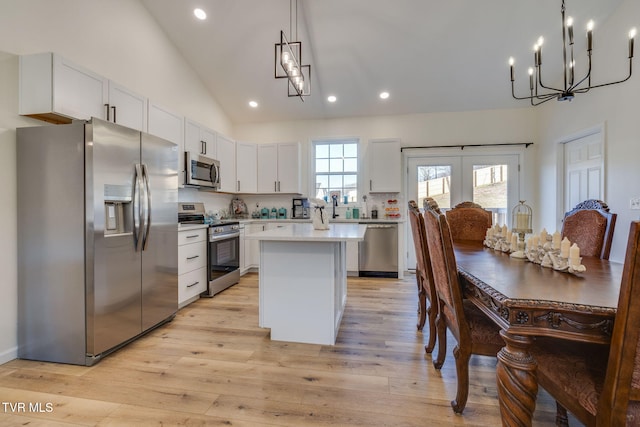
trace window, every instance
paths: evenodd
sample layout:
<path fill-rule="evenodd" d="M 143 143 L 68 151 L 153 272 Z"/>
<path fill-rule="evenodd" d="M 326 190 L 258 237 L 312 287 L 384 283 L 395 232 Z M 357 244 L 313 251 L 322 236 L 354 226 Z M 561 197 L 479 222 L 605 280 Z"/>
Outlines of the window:
<path fill-rule="evenodd" d="M 358 178 L 358 140 L 352 139 L 348 140 L 314 141 L 313 146 L 314 181 L 315 183 L 315 197 L 319 198 L 323 198 L 328 201 L 333 194 L 337 194 L 340 202 L 344 200 L 345 195 L 350 203 L 357 201 Z"/>

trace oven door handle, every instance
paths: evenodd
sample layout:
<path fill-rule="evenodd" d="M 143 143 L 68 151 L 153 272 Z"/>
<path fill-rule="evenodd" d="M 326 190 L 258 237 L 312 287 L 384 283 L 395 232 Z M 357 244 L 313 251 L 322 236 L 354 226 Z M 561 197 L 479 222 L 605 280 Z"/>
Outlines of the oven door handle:
<path fill-rule="evenodd" d="M 224 235 L 216 236 L 210 236 L 209 238 L 209 242 L 214 242 L 235 238 L 240 236 L 240 232 L 233 232 L 235 233 L 222 234 Z"/>

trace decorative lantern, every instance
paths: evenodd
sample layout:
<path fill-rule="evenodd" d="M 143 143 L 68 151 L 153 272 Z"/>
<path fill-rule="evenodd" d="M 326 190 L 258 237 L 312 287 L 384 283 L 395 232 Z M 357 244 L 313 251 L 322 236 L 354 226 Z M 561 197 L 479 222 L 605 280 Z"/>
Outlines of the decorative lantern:
<path fill-rule="evenodd" d="M 511 254 L 511 257 L 518 258 L 526 258 L 525 251 L 525 242 L 524 238 L 525 234 L 532 232 L 532 208 L 525 204 L 525 201 L 520 201 L 518 205 L 516 205 L 512 211 L 512 231 L 518 235 L 518 245 L 517 250 Z"/>

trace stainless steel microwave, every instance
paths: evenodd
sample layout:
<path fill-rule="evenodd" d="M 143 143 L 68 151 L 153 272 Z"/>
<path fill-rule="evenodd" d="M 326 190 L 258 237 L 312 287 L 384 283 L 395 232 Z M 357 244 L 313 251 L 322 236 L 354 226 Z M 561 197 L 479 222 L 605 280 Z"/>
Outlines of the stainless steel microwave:
<path fill-rule="evenodd" d="M 185 154 L 186 185 L 190 185 L 202 187 L 207 187 L 216 190 L 218 190 L 220 186 L 220 162 L 216 160 L 197 154 L 186 151 Z"/>

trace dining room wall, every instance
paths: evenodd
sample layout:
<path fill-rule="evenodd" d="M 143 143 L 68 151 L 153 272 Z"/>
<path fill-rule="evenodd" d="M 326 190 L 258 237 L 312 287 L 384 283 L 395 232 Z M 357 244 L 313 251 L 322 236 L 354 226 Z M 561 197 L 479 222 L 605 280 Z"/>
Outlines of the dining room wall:
<path fill-rule="evenodd" d="M 638 102 L 640 91 L 640 76 L 633 74 L 629 81 L 616 85 L 594 89 L 585 94 L 578 94 L 572 102 L 561 102 L 551 101 L 538 108 L 538 124 L 539 146 L 537 152 L 538 175 L 538 199 L 545 201 L 540 210 L 541 217 L 539 225 L 549 229 L 560 228 L 563 211 L 563 160 L 561 154 L 561 144 L 566 138 L 599 126 L 604 126 L 605 148 L 605 191 L 604 198 L 610 209 L 618 215 L 610 259 L 623 262 L 630 221 L 640 219 L 640 210 L 630 210 L 630 198 L 640 197 L 640 126 Z M 593 67 L 593 84 L 615 81 L 625 77 L 628 70 L 628 30 L 636 26 L 640 28 L 640 3 L 636 0 L 625 0 L 610 18 L 594 30 L 594 40 Z M 585 58 L 577 57 L 578 64 Z"/>
<path fill-rule="evenodd" d="M 309 151 L 310 143 L 313 139 L 351 137 L 359 138 L 361 143 L 361 157 L 366 158 L 368 142 L 373 139 L 396 138 L 400 140 L 403 147 L 472 144 L 485 144 L 534 142 L 534 145 L 526 150 L 525 163 L 522 169 L 522 178 L 526 183 L 520 196 L 530 201 L 533 208 L 537 204 L 533 197 L 537 193 L 533 187 L 538 181 L 534 178 L 536 171 L 536 154 L 537 126 L 536 111 L 529 108 L 515 108 L 515 109 L 456 112 L 367 117 L 357 117 L 334 119 L 242 124 L 234 126 L 234 134 L 237 140 L 258 143 L 268 143 L 297 141 L 302 143 L 301 164 L 303 190 L 307 192 L 310 155 Z M 368 170 L 361 179 L 366 183 Z"/>

